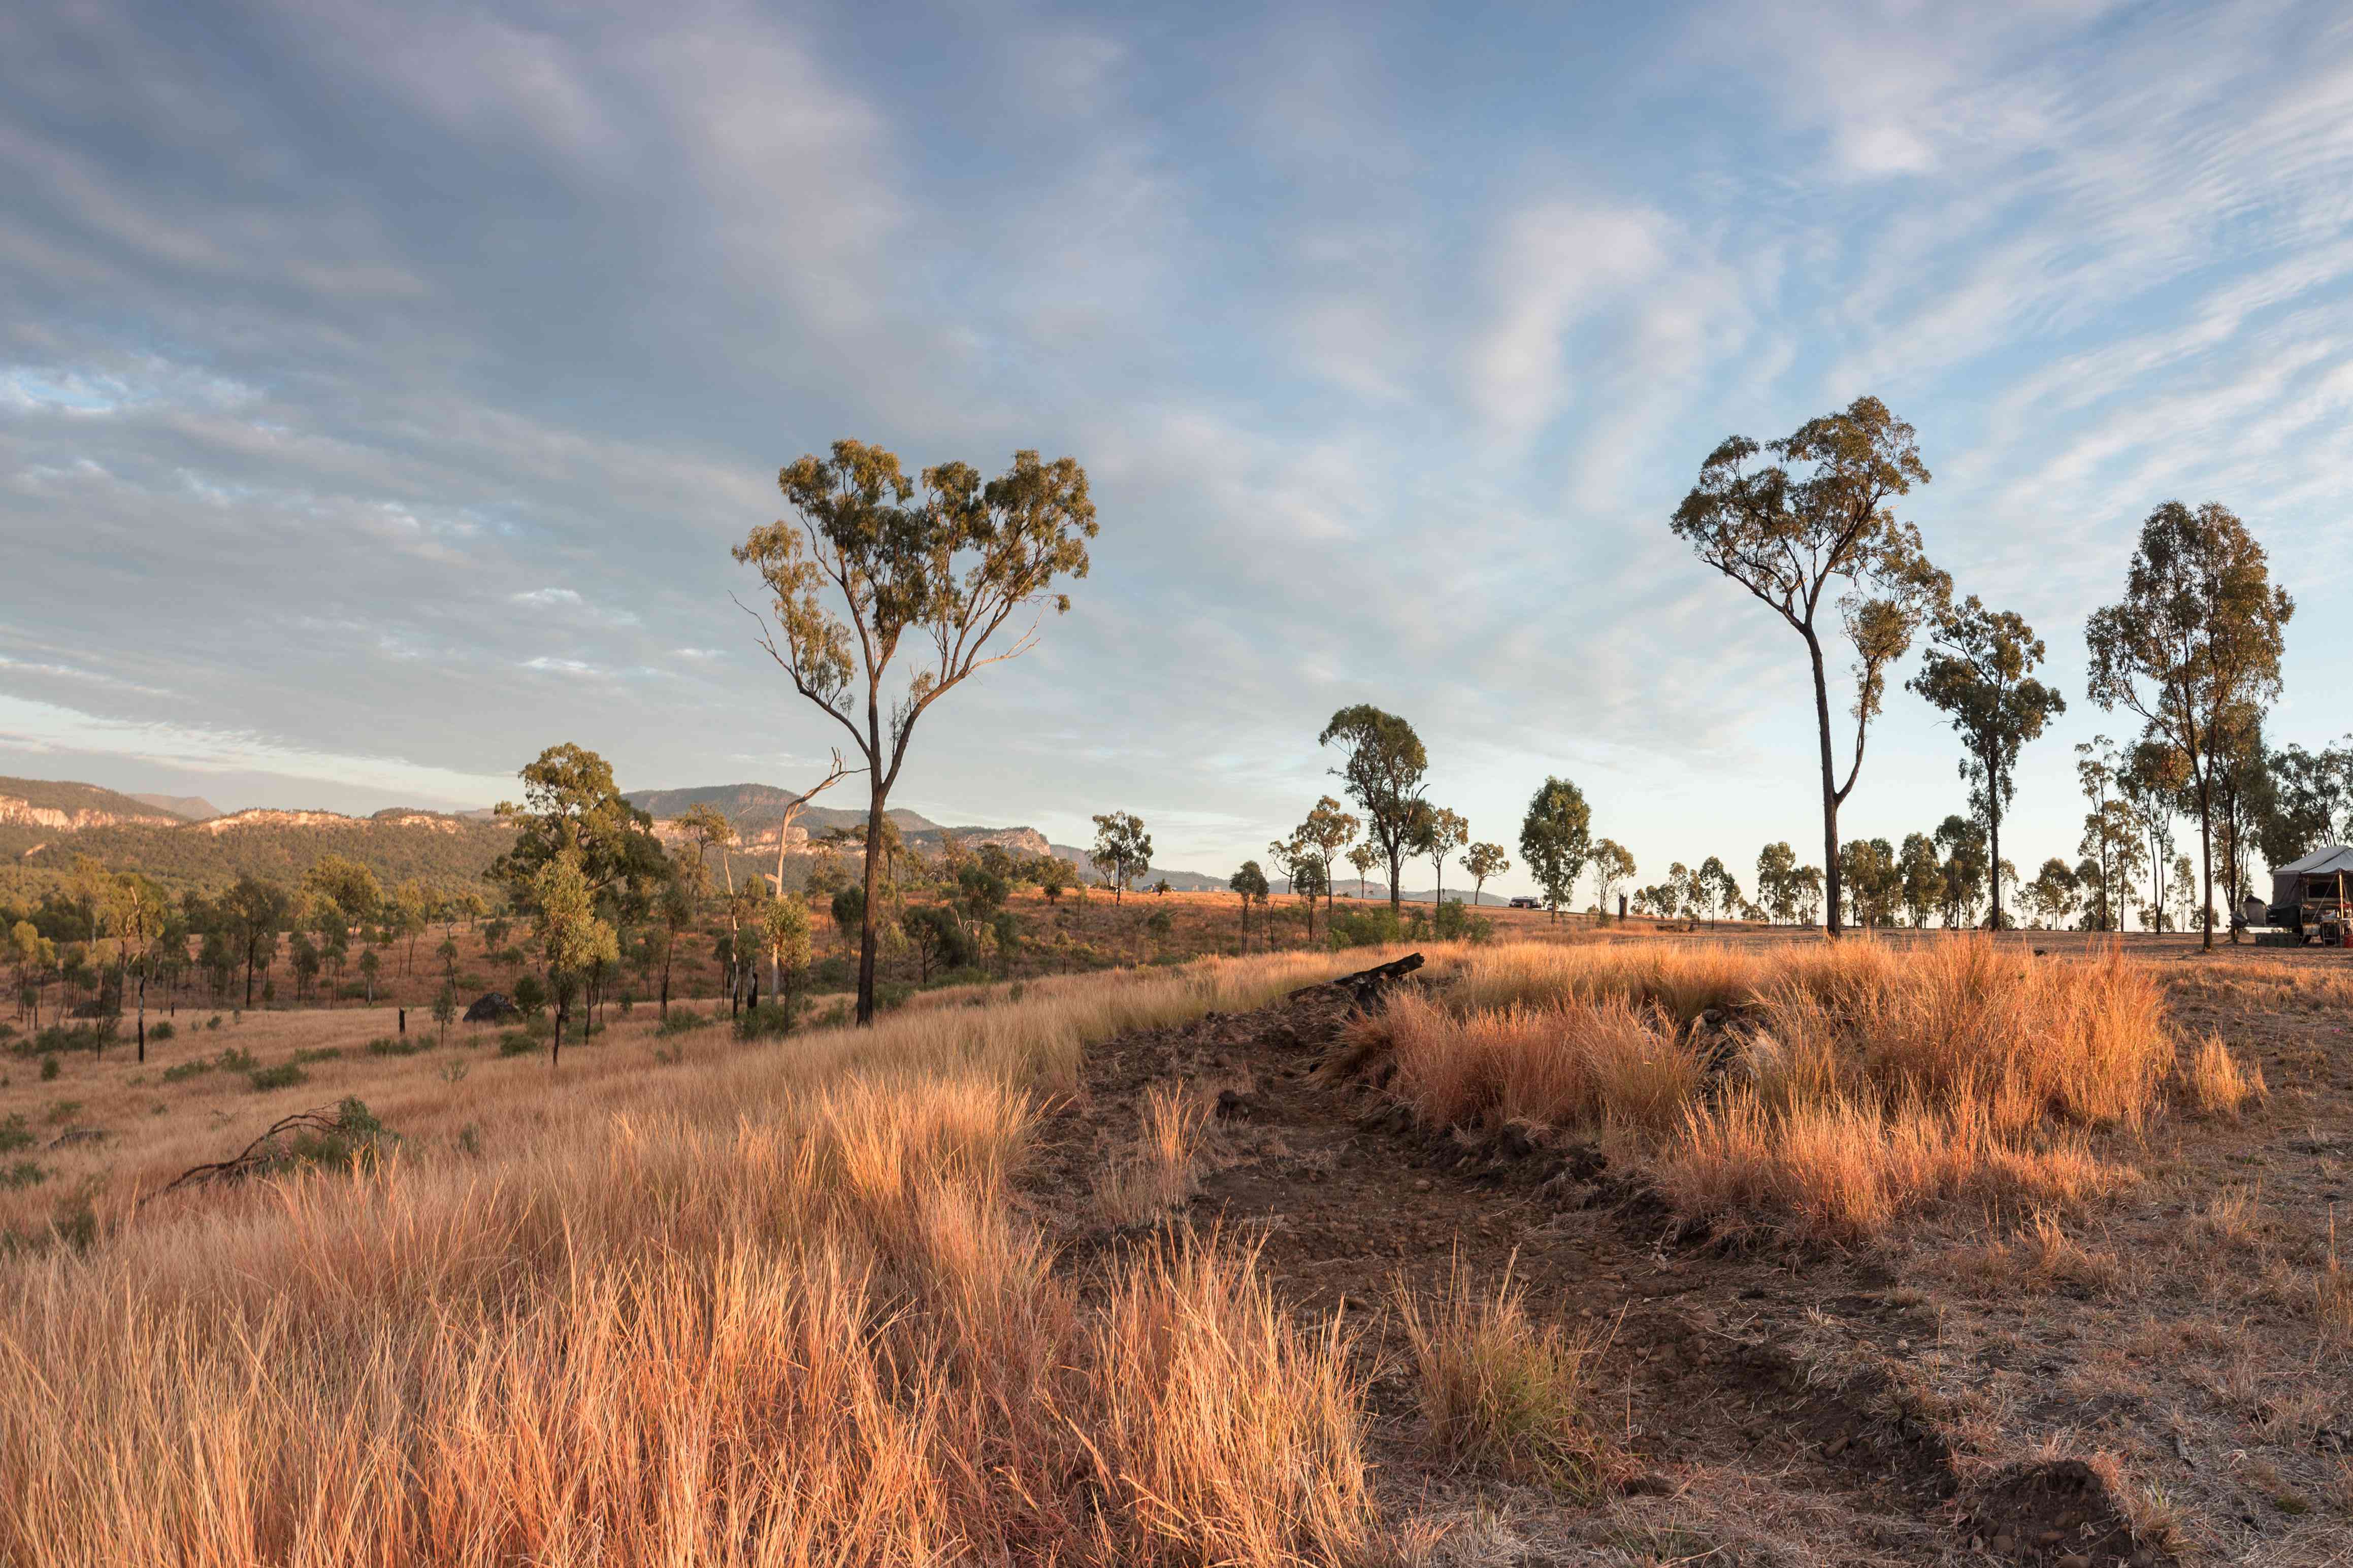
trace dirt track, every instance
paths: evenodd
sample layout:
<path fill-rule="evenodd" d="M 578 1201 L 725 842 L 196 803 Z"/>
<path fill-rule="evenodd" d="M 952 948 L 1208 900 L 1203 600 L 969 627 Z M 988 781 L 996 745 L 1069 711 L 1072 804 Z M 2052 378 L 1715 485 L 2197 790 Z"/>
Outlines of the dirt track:
<path fill-rule="evenodd" d="M 1282 1296 L 1304 1312 L 1344 1310 L 1362 1331 L 1384 1492 L 1394 1512 L 1442 1529 L 1441 1560 L 1479 1563 L 2153 1563 L 2191 1559 L 2312 1563 L 2353 1561 L 2353 1489 L 2330 1491 L 2353 1431 L 2353 1380 L 2314 1401 L 2314 1374 L 2348 1363 L 2313 1359 L 2310 1333 L 2280 1327 L 2297 1311 L 2283 1271 L 2315 1259 L 2316 1216 L 2345 1193 L 2353 1081 L 2342 1005 L 2284 1014 L 2208 987 L 2174 1002 L 2185 1034 L 2219 1026 L 2263 1063 L 2277 1093 L 2270 1112 L 2246 1123 L 2172 1123 L 2121 1152 L 2147 1179 L 2073 1246 L 2079 1263 L 2017 1249 L 2011 1216 L 1957 1215 L 1857 1253 L 1736 1252 L 1689 1236 L 1597 1147 L 1508 1132 L 1482 1142 L 1419 1129 L 1365 1078 L 1326 1062 L 1347 1005 L 1328 995 L 1120 1039 L 1092 1053 L 1084 1089 L 1050 1117 L 1029 1189 L 1074 1268 L 1139 1236 L 1103 1226 L 1090 1198 L 1103 1170 L 1136 1142 L 1145 1090 L 1172 1081 L 1217 1109 L 1198 1191 L 1176 1222 L 1256 1241 Z M 1590 1510 L 1493 1476 L 1451 1472 L 1424 1451 L 1391 1302 L 1398 1289 L 1435 1293 L 1458 1264 L 1478 1281 L 1525 1280 L 1533 1309 L 1602 1340 L 1603 1415 L 1630 1457 L 1615 1496 Z M 2265 1185 L 2264 1215 L 2247 1230 L 2217 1237 L 2197 1217 L 2251 1176 Z M 2244 948 L 2230 957 L 2299 970 L 2343 962 L 2333 953 Z M 2160 938 L 2136 947 L 2198 971 L 2194 938 Z M 2126 1514 L 2152 1520 L 2149 1490 L 2179 1519 L 2135 1542 Z M 2110 1497 L 2105 1478 L 2130 1477 L 2127 1497 Z"/>

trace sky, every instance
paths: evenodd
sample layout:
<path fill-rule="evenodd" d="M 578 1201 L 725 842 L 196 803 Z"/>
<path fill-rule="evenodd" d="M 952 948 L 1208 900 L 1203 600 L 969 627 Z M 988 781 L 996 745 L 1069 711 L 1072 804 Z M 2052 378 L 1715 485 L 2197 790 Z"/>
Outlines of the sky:
<path fill-rule="evenodd" d="M 2353 13 L 2331 4 L 1165 6 L 341 4 L 12 4 L 0 21 L 0 772 L 206 796 L 221 806 L 478 806 L 515 793 L 514 770 L 565 740 L 604 752 L 627 787 L 814 781 L 836 737 L 753 645 L 754 580 L 728 547 L 782 512 L 776 469 L 844 435 L 995 473 L 1021 447 L 1082 463 L 1100 512 L 1092 571 L 1028 657 L 987 669 L 926 714 L 892 802 L 949 822 L 1025 823 L 1080 843 L 1095 812 L 1139 813 L 1166 867 L 1227 872 L 1337 786 L 1315 737 L 1336 708 L 1366 700 L 1408 717 L 1430 750 L 1430 794 L 1512 855 L 1526 801 L 1549 773 L 1574 779 L 1647 880 L 1715 853 L 1745 879 L 1767 841 L 1821 855 L 1810 686 L 1797 637 L 1672 536 L 1668 518 L 1725 436 L 1775 437 L 1869 392 L 1914 425 L 1934 481 L 1899 504 L 1957 586 L 2033 623 L 2070 710 L 2026 754 L 2004 848 L 2026 872 L 2079 836 L 2073 745 L 2135 728 L 2084 696 L 2084 617 L 2118 595 L 2140 521 L 2162 500 L 2224 501 L 2248 521 L 2298 605 L 2274 739 L 2322 744 L 2345 731 L 2353 384 Z M 1965 806 L 1951 731 L 1895 688 L 1841 826 L 1897 840 Z"/>

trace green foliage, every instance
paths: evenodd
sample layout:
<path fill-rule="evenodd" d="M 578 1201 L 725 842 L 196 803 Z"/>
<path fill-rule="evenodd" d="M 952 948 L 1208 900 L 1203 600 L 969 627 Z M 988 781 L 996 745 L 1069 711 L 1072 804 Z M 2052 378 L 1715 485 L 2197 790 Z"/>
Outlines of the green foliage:
<path fill-rule="evenodd" d="M 1574 887 L 1592 852 L 1590 837 L 1590 808 L 1577 786 L 1565 779 L 1549 776 L 1532 797 L 1519 837 L 1519 846 L 1526 867 L 1543 892 L 1547 906 L 1556 911 L 1573 900 Z"/>
<path fill-rule="evenodd" d="M 548 1005 L 549 999 L 545 986 L 536 974 L 526 973 L 517 978 L 512 989 L 510 1000 L 527 1019 L 537 1017 Z"/>
<path fill-rule="evenodd" d="M 223 1069 L 234 1072 L 249 1072 L 258 1066 L 258 1058 L 250 1052 L 239 1047 L 230 1047 L 220 1052 L 216 1059 L 218 1066 Z"/>
<path fill-rule="evenodd" d="M 297 1062 L 289 1061 L 270 1067 L 251 1068 L 246 1075 L 252 1089 L 257 1092 L 266 1092 L 299 1085 L 308 1081 L 308 1075 Z"/>
<path fill-rule="evenodd" d="M 165 1042 L 174 1037 L 176 1031 L 174 1026 L 168 1020 L 156 1022 L 148 1028 L 148 1037 L 153 1044 Z"/>
<path fill-rule="evenodd" d="M 1367 843 L 1377 850 L 1390 871 L 1392 910 L 1399 905 L 1397 870 L 1416 845 L 1425 808 L 1422 794 L 1429 758 L 1422 743 L 1408 721 L 1364 703 L 1337 710 L 1319 737 L 1318 745 L 1340 744 L 1344 752 L 1342 765 L 1333 771 L 1366 816 Z"/>
<path fill-rule="evenodd" d="M 0 1154 L 13 1153 L 32 1146 L 35 1139 L 22 1112 L 18 1112 L 0 1119 Z"/>
<path fill-rule="evenodd" d="M 366 1042 L 364 1048 L 369 1055 L 381 1058 L 406 1058 L 417 1054 L 427 1047 L 422 1043 L 406 1037 L 378 1037 Z"/>
<path fill-rule="evenodd" d="M 1093 816 L 1097 837 L 1090 854 L 1091 864 L 1114 889 L 1115 900 L 1148 870 L 1155 847 L 1141 818 L 1131 813 L 1114 812 Z"/>
<path fill-rule="evenodd" d="M 289 1140 L 281 1154 L 264 1167 L 268 1171 L 281 1171 L 298 1166 L 344 1169 L 371 1165 L 398 1142 L 398 1137 L 382 1123 L 358 1098 L 347 1097 L 339 1102 L 332 1126 L 324 1131 L 304 1128 Z"/>
<path fill-rule="evenodd" d="M 794 1030 L 801 1007 L 797 999 L 789 1003 L 772 1000 L 744 1009 L 737 1016 L 735 1024 L 736 1038 L 745 1041 L 783 1037 Z"/>
<path fill-rule="evenodd" d="M 322 859 L 332 855 L 365 868 L 380 883 L 416 879 L 444 886 L 476 884 L 512 839 L 506 828 L 463 817 L 434 817 L 434 828 L 395 820 L 419 815 L 403 810 L 375 818 L 307 824 L 249 822 L 218 834 L 199 827 L 125 823 L 80 830 L 73 836 L 73 847 L 110 865 L 133 867 L 173 892 L 223 893 L 243 879 L 275 886 L 282 896 Z M 47 833 L 16 843 L 10 836 L 26 830 L 0 829 L 0 894 L 23 900 L 61 884 L 59 872 L 40 868 L 41 857 L 27 864 L 5 864 Z"/>
<path fill-rule="evenodd" d="M 499 1035 L 499 1054 L 502 1058 L 533 1054 L 537 1050 L 540 1042 L 533 1033 L 524 1029 L 508 1029 Z"/>
<path fill-rule="evenodd" d="M 181 1082 L 214 1071 L 217 1064 L 212 1060 L 198 1058 L 177 1063 L 164 1069 L 161 1076 L 164 1083 Z"/>
<path fill-rule="evenodd" d="M 307 1065 L 341 1059 L 342 1054 L 340 1048 L 329 1047 L 299 1049 L 291 1058 L 295 1063 Z"/>
<path fill-rule="evenodd" d="M 659 1037 L 667 1037 L 692 1032 L 707 1027 L 714 1020 L 710 1016 L 681 1006 L 673 1009 L 670 1016 L 659 1023 L 656 1033 Z"/>
<path fill-rule="evenodd" d="M 540 910 L 548 891 L 542 884 L 552 867 L 568 856 L 584 905 L 602 896 L 640 904 L 667 874 L 667 858 L 650 831 L 651 817 L 621 797 L 608 763 L 597 753 L 566 742 L 547 748 L 520 772 L 525 786 L 523 803 L 502 802 L 496 807 L 499 817 L 515 824 L 511 848 L 489 868 L 488 878 L 502 885 L 518 908 Z"/>
<path fill-rule="evenodd" d="M 34 1161 L 25 1160 L 0 1167 L 0 1191 L 20 1190 L 39 1184 L 47 1180 L 47 1173 Z"/>
<path fill-rule="evenodd" d="M 1334 908 L 1325 938 L 1335 950 L 1388 944 L 1404 940 L 1404 925 L 1398 912 L 1387 907 L 1352 908 L 1341 906 Z"/>
<path fill-rule="evenodd" d="M 60 1074 L 60 1065 L 58 1058 L 53 1054 L 42 1057 L 38 1075 L 42 1082 L 54 1081 Z"/>

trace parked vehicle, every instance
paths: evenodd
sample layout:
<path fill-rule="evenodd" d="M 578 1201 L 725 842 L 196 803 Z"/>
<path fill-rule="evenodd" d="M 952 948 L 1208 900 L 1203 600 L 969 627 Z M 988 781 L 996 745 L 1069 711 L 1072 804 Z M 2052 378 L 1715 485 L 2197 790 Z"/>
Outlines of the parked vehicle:
<path fill-rule="evenodd" d="M 1543 907 L 1539 899 L 1530 896 L 1514 896 L 1509 900 L 1509 908 L 1534 910 Z"/>

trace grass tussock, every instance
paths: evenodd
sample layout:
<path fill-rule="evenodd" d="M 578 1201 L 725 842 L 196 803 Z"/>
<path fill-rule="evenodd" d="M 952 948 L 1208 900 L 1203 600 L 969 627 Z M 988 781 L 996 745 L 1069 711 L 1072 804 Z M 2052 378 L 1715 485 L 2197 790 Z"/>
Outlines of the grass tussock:
<path fill-rule="evenodd" d="M 2200 1041 L 2190 1057 L 2183 1080 L 2184 1092 L 2192 1105 L 2208 1115 L 2236 1115 L 2250 1104 L 2268 1098 L 2269 1089 L 2260 1064 L 2242 1062 L 2217 1035 L 2210 1033 Z"/>
<path fill-rule="evenodd" d="M 1430 1302 L 1400 1285 L 1395 1304 L 1413 1356 L 1419 1407 L 1434 1447 L 1456 1462 L 1496 1469 L 1588 1502 L 1599 1495 L 1621 1458 L 1597 1420 L 1591 1373 L 1599 1349 L 1586 1333 L 1567 1334 L 1556 1324 L 1535 1322 L 1526 1309 L 1525 1290 L 1506 1274 L 1492 1291 L 1479 1289 L 1467 1279 L 1457 1257 L 1443 1294 Z"/>
<path fill-rule="evenodd" d="M 2041 960 L 1978 938 L 1899 947 L 1863 941 L 1767 949 L 1697 946 L 1514 947 L 1472 953 L 1443 999 L 1401 998 L 1364 1029 L 1382 1037 L 1396 1058 L 1392 1088 L 1430 1121 L 1477 1125 L 1520 1120 L 1555 1126 L 1630 1130 L 1645 1138 L 1661 1191 L 1687 1215 L 1838 1241 L 1869 1237 L 1925 1203 L 1974 1197 L 2018 1214 L 2077 1202 L 2125 1179 L 2092 1157 L 2083 1130 L 2142 1125 L 2175 1062 L 2158 981 L 2115 952 L 2085 960 Z"/>
<path fill-rule="evenodd" d="M 863 1034 L 810 1034 L 632 1074 L 613 1064 L 531 1080 L 529 1108 L 465 1107 L 492 1125 L 474 1159 L 424 1158 L 408 1144 L 374 1163 L 161 1202 L 79 1252 L 59 1249 L 0 1269 L 0 1561 L 25 1567 L 132 1562 L 412 1565 L 867 1563 L 1282 1563 L 1362 1556 L 1374 1527 L 1351 1348 L 1337 1325 L 1303 1326 L 1276 1308 L 1247 1254 L 1212 1240 L 1131 1253 L 1099 1275 L 1071 1278 L 1008 1202 L 1039 1091 L 1103 1033 L 1257 1002 L 1353 963 L 1282 958 L 1032 988 L 999 1007 L 912 1009 Z"/>
<path fill-rule="evenodd" d="M 1108 1223 L 1124 1226 L 1145 1222 L 1184 1202 L 1197 1188 L 1197 1163 L 1208 1113 L 1200 1100 L 1175 1083 L 1161 1083 L 1147 1089 L 1142 1109 L 1139 1143 L 1134 1152 L 1114 1161 L 1103 1178 L 1095 1194 L 1098 1211 Z"/>

